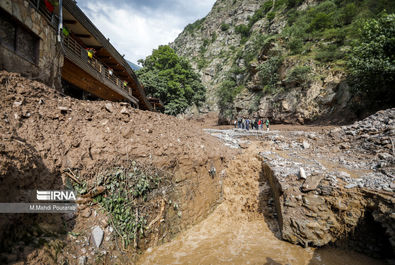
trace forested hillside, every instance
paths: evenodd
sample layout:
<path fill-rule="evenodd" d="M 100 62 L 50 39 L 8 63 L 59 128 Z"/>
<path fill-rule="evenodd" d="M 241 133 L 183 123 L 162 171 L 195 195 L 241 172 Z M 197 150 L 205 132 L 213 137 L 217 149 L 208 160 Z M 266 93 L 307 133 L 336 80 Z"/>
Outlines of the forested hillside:
<path fill-rule="evenodd" d="M 221 115 L 220 122 L 226 122 L 238 116 L 253 116 L 268 117 L 277 122 L 302 123 L 325 119 L 342 122 L 381 108 L 393 106 L 395 66 L 395 1 L 387 0 L 329 0 L 321 1 L 285 0 L 267 1 L 247 0 L 218 0 L 209 14 L 205 17 L 187 26 L 171 46 L 179 54 L 191 60 L 193 67 L 200 73 L 203 83 L 207 88 L 207 108 L 213 110 L 219 109 Z"/>

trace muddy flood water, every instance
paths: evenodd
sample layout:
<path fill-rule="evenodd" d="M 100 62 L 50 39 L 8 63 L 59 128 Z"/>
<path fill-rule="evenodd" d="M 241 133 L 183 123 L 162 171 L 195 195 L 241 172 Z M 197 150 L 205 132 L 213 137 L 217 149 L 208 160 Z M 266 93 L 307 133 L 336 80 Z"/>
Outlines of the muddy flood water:
<path fill-rule="evenodd" d="M 355 252 L 329 248 L 316 250 L 312 248 L 304 248 L 279 240 L 268 227 L 264 219 L 245 220 L 232 216 L 230 212 L 224 215 L 225 208 L 222 204 L 218 209 L 205 220 L 177 237 L 171 242 L 147 251 L 140 261 L 140 264 L 274 264 L 279 264 L 302 265 L 309 264 L 313 265 L 318 264 L 332 265 L 359 264 L 369 265 L 378 264 L 387 264 L 381 261 L 376 260 Z"/>
<path fill-rule="evenodd" d="M 370 265 L 387 264 L 382 261 L 373 259 L 360 253 L 333 248 L 316 249 L 312 248 L 306 248 L 288 243 L 279 239 L 279 231 L 273 228 L 273 219 L 268 220 L 263 213 L 267 207 L 263 203 L 269 199 L 265 195 L 270 189 L 266 183 L 262 183 L 259 177 L 261 166 L 260 162 L 253 155 L 254 151 L 247 152 L 231 162 L 227 169 L 227 175 L 224 179 L 223 190 L 223 201 L 206 219 L 180 234 L 170 242 L 147 250 L 139 260 L 139 264 L 268 264 L 313 265 L 317 264 L 334 265 L 357 264 Z"/>

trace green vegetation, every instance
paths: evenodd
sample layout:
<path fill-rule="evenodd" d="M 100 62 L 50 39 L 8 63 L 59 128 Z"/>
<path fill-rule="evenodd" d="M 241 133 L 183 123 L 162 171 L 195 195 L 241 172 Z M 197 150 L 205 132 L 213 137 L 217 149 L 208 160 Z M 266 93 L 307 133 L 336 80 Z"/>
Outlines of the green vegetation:
<path fill-rule="evenodd" d="M 362 24 L 359 37 L 356 42 L 350 54 L 349 67 L 352 82 L 355 93 L 363 98 L 368 98 L 371 103 L 369 107 L 374 109 L 393 106 L 395 95 L 395 18 L 395 14 L 382 14 L 380 17 L 367 20 Z"/>
<path fill-rule="evenodd" d="M 261 19 L 264 18 L 267 13 L 267 12 L 271 10 L 273 6 L 273 1 L 267 1 L 263 4 L 262 4 L 260 8 L 254 12 L 253 16 L 248 19 L 249 21 L 247 25 L 243 24 L 236 26 L 235 31 L 237 33 L 241 35 L 241 42 L 242 44 L 246 43 L 251 33 L 251 29 L 254 24 Z M 267 17 L 270 22 L 274 17 L 276 13 L 270 12 Z"/>
<path fill-rule="evenodd" d="M 230 28 L 229 24 L 223 23 L 221 25 L 221 29 L 222 31 L 226 31 Z"/>
<path fill-rule="evenodd" d="M 226 117 L 232 118 L 232 109 L 234 100 L 236 96 L 240 93 L 243 88 L 243 86 L 237 86 L 236 82 L 234 80 L 230 79 L 226 79 L 226 80 L 222 82 L 217 93 L 218 99 L 219 97 L 218 106 L 222 114 Z"/>
<path fill-rule="evenodd" d="M 249 35 L 250 28 L 246 25 L 242 24 L 239 25 L 235 27 L 235 32 L 239 34 L 243 37 L 248 37 Z"/>
<path fill-rule="evenodd" d="M 189 106 L 193 104 L 199 105 L 205 98 L 205 89 L 201 82 L 199 77 L 193 70 L 189 62 L 184 58 L 177 55 L 173 49 L 166 45 L 158 47 L 158 49 L 154 49 L 152 55 L 148 56 L 145 60 L 139 60 L 139 64 L 140 62 L 144 67 L 136 72 L 140 81 L 144 84 L 147 95 L 161 99 L 165 106 L 165 113 L 172 115 L 176 115 L 183 112 Z"/>
<path fill-rule="evenodd" d="M 228 72 L 225 79 L 221 84 L 217 91 L 217 95 L 219 99 L 218 103 L 218 107 L 220 108 L 222 114 L 226 117 L 231 118 L 232 114 L 233 103 L 235 98 L 244 88 L 244 86 L 239 84 L 241 80 L 239 80 L 239 76 L 246 72 L 245 69 L 239 68 L 235 63 L 232 68 Z"/>
<path fill-rule="evenodd" d="M 296 83 L 296 85 L 306 85 L 307 83 L 311 78 L 311 76 L 310 75 L 312 70 L 311 67 L 307 66 L 295 66 L 287 75 L 284 81 L 291 83 Z"/>
<path fill-rule="evenodd" d="M 270 12 L 267 14 L 267 18 L 270 22 L 275 18 L 276 14 L 275 12 Z"/>
<path fill-rule="evenodd" d="M 191 24 L 189 24 L 186 26 L 184 30 L 189 33 L 192 33 L 197 30 L 201 29 L 201 27 L 203 23 L 205 20 L 205 18 L 201 18 L 203 19 L 200 19 Z"/>
<path fill-rule="evenodd" d="M 110 221 L 126 248 L 130 243 L 139 238 L 144 237 L 147 223 L 148 212 L 144 203 L 148 200 L 148 196 L 153 190 L 170 185 L 164 180 L 166 179 L 164 174 L 152 168 L 147 168 L 140 165 L 133 161 L 130 167 L 124 168 L 115 168 L 98 175 L 94 186 L 100 187 L 105 190 L 92 199 L 94 203 L 99 203 L 110 216 Z M 75 184 L 75 189 L 79 191 L 78 194 L 87 193 L 81 185 Z"/>
<path fill-rule="evenodd" d="M 288 82 L 287 87 L 298 86 L 307 86 L 313 77 L 312 69 L 306 64 L 311 65 L 318 69 L 335 69 L 345 73 L 349 76 L 356 96 L 371 99 L 382 104 L 378 98 L 393 99 L 393 93 L 394 82 L 393 35 L 393 18 L 395 10 L 395 0 L 322 0 L 308 5 L 303 9 L 297 9 L 305 0 L 269 0 L 264 2 L 244 24 L 240 24 L 235 27 L 235 33 L 240 34 L 240 45 L 229 49 L 228 53 L 219 52 L 218 57 L 234 63 L 219 87 L 218 96 L 220 109 L 229 116 L 232 112 L 233 101 L 239 92 L 245 88 L 247 83 L 255 80 L 257 71 L 262 89 L 258 89 L 252 85 L 254 93 L 278 93 L 284 89 L 280 81 Z M 262 32 L 267 29 L 267 23 L 277 23 L 275 18 L 286 19 L 287 23 L 280 33 L 275 33 L 271 35 Z M 288 69 L 284 80 L 280 80 L 279 70 L 284 60 L 298 64 L 292 69 Z M 201 57 L 198 62 L 199 69 L 203 69 L 211 58 L 207 55 Z M 228 30 L 230 26 L 224 23 L 220 26 L 222 31 Z M 259 29 L 255 27 L 256 23 L 266 25 Z M 206 52 L 203 46 L 201 52 Z M 221 66 L 217 65 L 218 72 Z M 218 74 L 216 78 L 224 75 Z"/>
<path fill-rule="evenodd" d="M 320 62 L 325 63 L 335 62 L 339 60 L 345 59 L 346 52 L 340 51 L 342 47 L 352 46 L 354 41 L 357 37 L 356 33 L 360 27 L 361 21 L 376 16 L 385 9 L 395 12 L 395 2 L 388 0 L 365 0 L 361 1 L 355 0 L 328 0 L 320 2 L 319 4 L 302 11 L 298 11 L 293 8 L 303 1 L 292 1 L 288 0 L 288 7 L 290 8 L 286 13 L 288 20 L 288 24 L 281 35 L 281 37 L 287 40 L 286 45 L 292 55 L 301 54 L 308 54 L 314 51 L 313 57 Z M 311 43 L 318 43 L 318 45 L 314 44 L 312 48 Z"/>
<path fill-rule="evenodd" d="M 344 58 L 344 54 L 336 44 L 321 44 L 315 56 L 315 58 L 317 61 L 326 63 L 338 60 Z"/>
<path fill-rule="evenodd" d="M 216 38 L 217 40 L 217 36 L 216 32 L 215 32 L 211 34 L 211 43 L 215 42 Z"/>
<path fill-rule="evenodd" d="M 265 17 L 266 13 L 270 11 L 273 6 L 273 1 L 269 0 L 271 1 L 266 1 L 266 2 L 262 4 L 260 8 L 254 12 L 253 16 L 249 19 L 248 27 L 249 31 L 253 25 L 259 20 Z"/>
<path fill-rule="evenodd" d="M 279 76 L 278 72 L 279 68 L 282 64 L 283 58 L 279 56 L 273 56 L 269 58 L 269 59 L 258 66 L 259 74 L 259 75 L 261 79 L 261 84 L 263 87 L 263 91 L 267 93 L 271 93 L 275 92 L 276 88 L 276 85 L 279 80 Z"/>

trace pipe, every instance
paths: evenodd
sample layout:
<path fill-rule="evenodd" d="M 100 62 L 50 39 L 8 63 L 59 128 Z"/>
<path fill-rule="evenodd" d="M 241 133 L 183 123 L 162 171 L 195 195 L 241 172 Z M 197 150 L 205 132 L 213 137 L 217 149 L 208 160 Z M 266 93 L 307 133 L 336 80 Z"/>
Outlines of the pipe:
<path fill-rule="evenodd" d="M 63 29 L 63 19 L 62 4 L 62 0 L 59 0 L 59 17 L 58 34 L 58 42 L 61 42 L 61 32 Z"/>

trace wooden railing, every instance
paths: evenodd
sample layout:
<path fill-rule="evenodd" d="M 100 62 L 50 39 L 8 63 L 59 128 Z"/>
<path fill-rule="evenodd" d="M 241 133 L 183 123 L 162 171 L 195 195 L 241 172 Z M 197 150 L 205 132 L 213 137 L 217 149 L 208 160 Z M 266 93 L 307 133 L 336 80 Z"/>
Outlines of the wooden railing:
<path fill-rule="evenodd" d="M 132 91 L 130 87 L 128 86 L 124 86 L 123 81 L 116 76 L 112 73 L 110 72 L 111 70 L 107 67 L 102 64 L 93 56 L 89 59 L 88 52 L 88 51 L 82 47 L 79 43 L 70 36 L 64 38 L 63 45 L 76 55 L 78 56 L 104 77 L 120 88 L 125 90 L 126 91 L 131 95 L 132 95 Z"/>

